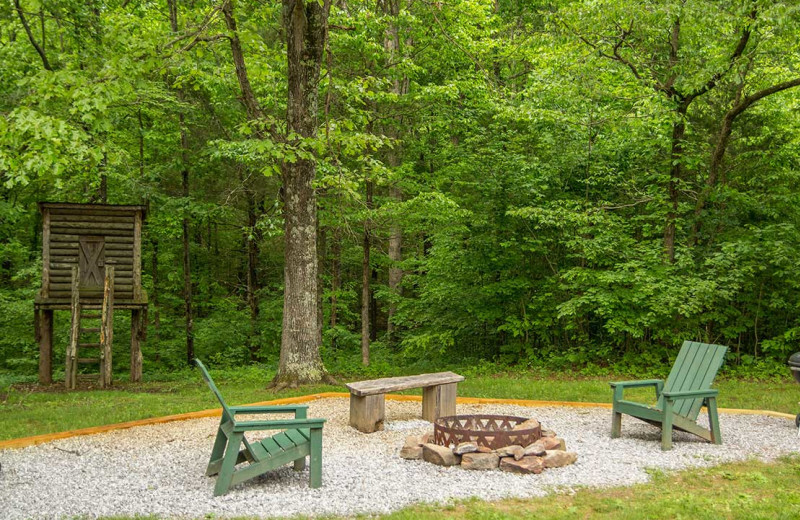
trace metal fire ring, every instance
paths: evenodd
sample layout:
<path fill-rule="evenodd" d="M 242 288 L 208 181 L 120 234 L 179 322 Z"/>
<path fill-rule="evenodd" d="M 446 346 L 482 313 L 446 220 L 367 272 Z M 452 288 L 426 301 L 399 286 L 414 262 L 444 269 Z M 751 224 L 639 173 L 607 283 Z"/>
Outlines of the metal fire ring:
<path fill-rule="evenodd" d="M 434 422 L 434 443 L 444 446 L 455 446 L 463 442 L 473 442 L 491 449 L 497 449 L 507 446 L 515 445 L 526 446 L 541 438 L 541 425 L 531 429 L 513 431 L 513 427 L 530 419 L 521 417 L 501 415 L 458 415 L 441 417 Z"/>

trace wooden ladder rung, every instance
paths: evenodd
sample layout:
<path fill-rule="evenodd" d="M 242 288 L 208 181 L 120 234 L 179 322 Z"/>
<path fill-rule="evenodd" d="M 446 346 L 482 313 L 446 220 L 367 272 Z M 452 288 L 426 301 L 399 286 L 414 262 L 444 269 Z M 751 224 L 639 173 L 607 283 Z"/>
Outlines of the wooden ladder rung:
<path fill-rule="evenodd" d="M 82 328 L 80 329 L 81 333 L 95 333 L 100 332 L 101 329 L 98 327 L 91 327 L 87 328 Z"/>
<path fill-rule="evenodd" d="M 78 346 L 80 348 L 98 348 L 102 346 L 102 344 L 100 343 L 95 343 L 91 342 L 89 343 L 79 343 Z"/>
<path fill-rule="evenodd" d="M 78 358 L 77 361 L 80 364 L 86 364 L 99 363 L 101 359 L 97 358 Z"/>
<path fill-rule="evenodd" d="M 81 314 L 81 318 L 84 319 L 101 319 L 103 315 L 99 314 L 91 313 L 93 314 Z"/>

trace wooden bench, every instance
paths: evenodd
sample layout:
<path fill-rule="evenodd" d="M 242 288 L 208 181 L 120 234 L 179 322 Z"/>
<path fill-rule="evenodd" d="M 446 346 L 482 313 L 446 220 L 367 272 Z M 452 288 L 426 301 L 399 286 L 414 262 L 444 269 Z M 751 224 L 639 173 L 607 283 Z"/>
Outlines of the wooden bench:
<path fill-rule="evenodd" d="M 414 388 L 423 388 L 422 413 L 422 418 L 431 422 L 441 416 L 456 415 L 457 384 L 465 380 L 463 376 L 450 372 L 437 373 L 379 379 L 350 383 L 346 385 L 350 392 L 350 414 L 349 425 L 362 432 L 371 433 L 383 429 L 385 410 L 385 401 L 384 397 L 386 393 Z"/>

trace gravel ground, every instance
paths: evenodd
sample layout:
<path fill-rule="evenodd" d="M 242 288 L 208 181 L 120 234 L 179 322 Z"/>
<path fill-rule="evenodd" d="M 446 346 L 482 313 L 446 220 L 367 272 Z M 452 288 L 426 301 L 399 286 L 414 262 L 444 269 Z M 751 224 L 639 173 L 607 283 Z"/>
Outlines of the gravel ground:
<path fill-rule="evenodd" d="M 568 491 L 577 486 L 619 486 L 648 481 L 647 468 L 674 470 L 754 457 L 766 460 L 800 449 L 800 443 L 792 421 L 762 416 L 720 414 L 723 445 L 718 447 L 681 432 L 675 434 L 672 452 L 662 452 L 659 447 L 660 430 L 629 417 L 623 418 L 623 438 L 609 439 L 610 410 L 595 408 L 530 408 L 507 405 L 459 405 L 458 413 L 494 413 L 533 417 L 565 439 L 569 450 L 579 453 L 575 465 L 526 476 L 499 472 L 472 472 L 455 467 L 443 468 L 420 461 L 404 461 L 397 456 L 406 435 L 423 433 L 432 427 L 419 418 L 421 403 L 386 401 L 387 430 L 367 435 L 348 428 L 348 399 L 323 399 L 310 403 L 309 417 L 327 417 L 323 438 L 323 488 L 309 489 L 307 470 L 296 474 L 288 466 L 234 487 L 223 497 L 213 498 L 214 479 L 203 476 L 217 427 L 217 419 L 190 420 L 62 440 L 23 449 L 0 451 L 0 515 L 4 520 L 122 515 L 157 515 L 169 518 L 252 516 L 273 516 L 375 513 L 389 512 L 419 502 L 446 502 L 455 498 L 477 497 L 488 500 L 540 496 L 556 490 Z"/>

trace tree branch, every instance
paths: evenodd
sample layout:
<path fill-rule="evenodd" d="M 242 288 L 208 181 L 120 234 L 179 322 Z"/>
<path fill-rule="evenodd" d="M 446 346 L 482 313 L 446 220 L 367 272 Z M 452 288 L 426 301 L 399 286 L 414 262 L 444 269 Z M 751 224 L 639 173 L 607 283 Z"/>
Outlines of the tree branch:
<path fill-rule="evenodd" d="M 747 24 L 743 30 L 737 45 L 729 59 L 728 67 L 724 70 L 716 73 L 710 78 L 708 82 L 699 89 L 693 93 L 685 96 L 690 101 L 704 94 L 715 87 L 718 81 L 724 77 L 734 66 L 743 53 L 747 45 L 752 32 L 751 27 L 757 16 L 758 12 L 757 7 L 754 6 L 748 17 L 750 23 Z"/>
<path fill-rule="evenodd" d="M 23 13 L 19 0 L 15 0 L 13 2 L 19 18 L 22 24 L 30 42 L 40 56 L 45 69 L 49 71 L 54 71 L 50 64 L 44 50 L 36 41 L 32 33 L 29 25 Z"/>

